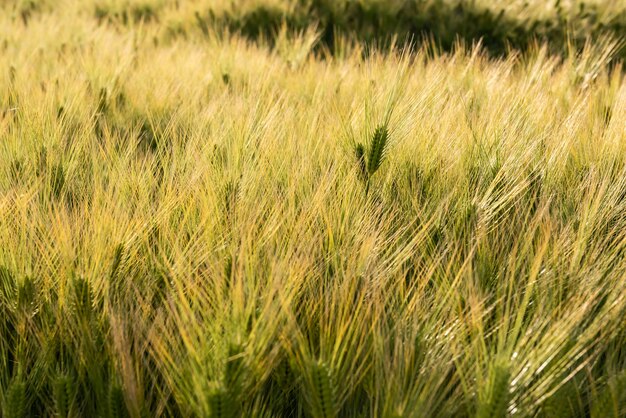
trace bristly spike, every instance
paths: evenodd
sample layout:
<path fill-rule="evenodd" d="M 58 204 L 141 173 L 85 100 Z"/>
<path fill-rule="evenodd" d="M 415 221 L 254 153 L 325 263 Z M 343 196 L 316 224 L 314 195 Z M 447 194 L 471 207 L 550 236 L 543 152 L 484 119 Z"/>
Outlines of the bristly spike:
<path fill-rule="evenodd" d="M 26 385 L 19 377 L 10 383 L 5 395 L 5 404 L 3 408 L 3 414 L 5 417 L 18 418 L 27 417 L 26 396 Z"/>
<path fill-rule="evenodd" d="M 370 177 L 379 169 L 383 162 L 388 149 L 389 132 L 386 125 L 382 125 L 377 127 L 371 139 L 367 165 L 367 170 Z"/>
<path fill-rule="evenodd" d="M 222 384 L 215 386 L 208 395 L 208 401 L 211 418 L 233 418 L 239 416 L 238 407 L 230 391 Z"/>
<path fill-rule="evenodd" d="M 108 395 L 108 413 L 110 418 L 128 418 L 129 415 L 126 406 L 124 398 L 123 390 L 119 385 L 115 384 L 111 384 Z"/>
<path fill-rule="evenodd" d="M 311 364 L 311 370 L 313 381 L 312 405 L 312 411 L 315 418 L 332 418 L 336 417 L 339 409 L 337 402 L 337 394 L 336 387 L 333 380 L 332 370 L 325 362 L 317 361 Z"/>
<path fill-rule="evenodd" d="M 360 143 L 355 144 L 355 154 L 357 161 L 359 171 L 358 172 L 359 177 L 364 181 L 366 181 L 368 176 L 366 159 L 365 152 L 365 147 Z"/>
<path fill-rule="evenodd" d="M 489 378 L 483 392 L 479 398 L 478 408 L 476 418 L 506 418 L 508 415 L 508 409 L 510 398 L 510 370 L 508 364 L 504 361 L 497 359 L 491 367 Z"/>

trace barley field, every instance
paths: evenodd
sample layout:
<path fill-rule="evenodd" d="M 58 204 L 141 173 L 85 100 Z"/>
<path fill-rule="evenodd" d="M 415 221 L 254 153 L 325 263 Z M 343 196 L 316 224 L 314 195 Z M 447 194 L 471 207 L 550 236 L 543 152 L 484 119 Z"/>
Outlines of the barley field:
<path fill-rule="evenodd" d="M 622 1 L 302 0 L 0 0 L 0 418 L 39 417 L 311 417 L 626 418 L 626 78 L 626 3 Z"/>

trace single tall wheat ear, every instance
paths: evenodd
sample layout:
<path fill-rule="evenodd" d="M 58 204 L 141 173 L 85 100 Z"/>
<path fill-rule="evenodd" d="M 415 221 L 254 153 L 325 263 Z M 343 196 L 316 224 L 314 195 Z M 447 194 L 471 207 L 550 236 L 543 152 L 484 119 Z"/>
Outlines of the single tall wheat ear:
<path fill-rule="evenodd" d="M 386 122 L 376 128 L 370 140 L 366 154 L 365 146 L 361 143 L 354 144 L 355 154 L 359 170 L 359 177 L 365 182 L 366 194 L 368 194 L 372 177 L 379 169 L 384 161 L 388 151 L 389 145 L 389 130 Z"/>

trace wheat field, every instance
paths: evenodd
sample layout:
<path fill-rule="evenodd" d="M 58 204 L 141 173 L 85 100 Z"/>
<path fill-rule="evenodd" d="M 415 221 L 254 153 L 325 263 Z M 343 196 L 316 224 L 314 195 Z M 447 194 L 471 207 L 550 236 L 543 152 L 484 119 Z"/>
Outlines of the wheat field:
<path fill-rule="evenodd" d="M 626 416 L 626 82 L 621 58 L 626 34 L 605 34 L 578 44 L 573 37 L 556 54 L 552 43 L 538 41 L 495 57 L 479 40 L 458 40 L 448 49 L 431 39 L 371 44 L 337 33 L 331 49 L 318 22 L 296 30 L 284 23 L 269 36 L 252 37 L 198 17 L 223 13 L 235 4 L 224 0 L 68 1 L 0 1 L 0 417 L 470 417 L 474 418 L 561 417 L 617 418 Z M 289 11 L 302 1 L 239 1 L 237 12 L 263 4 Z M 607 4 L 603 17 L 624 14 L 624 3 Z M 551 16 L 553 10 L 533 1 L 529 12 Z"/>

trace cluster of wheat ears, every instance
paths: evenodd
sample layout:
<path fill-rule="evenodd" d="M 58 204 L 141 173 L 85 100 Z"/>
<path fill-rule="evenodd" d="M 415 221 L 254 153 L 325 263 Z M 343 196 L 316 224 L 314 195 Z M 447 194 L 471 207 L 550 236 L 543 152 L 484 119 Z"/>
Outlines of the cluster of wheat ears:
<path fill-rule="evenodd" d="M 194 33 L 172 38 L 159 21 L 101 22 L 86 11 L 88 2 L 64 2 L 61 8 L 33 0 L 20 3 L 28 16 L 0 1 L 0 417 L 476 417 L 572 417 L 617 418 L 626 416 L 626 84 L 623 67 L 612 55 L 621 45 L 607 38 L 554 57 L 542 45 L 498 59 L 489 58 L 479 45 L 443 53 L 432 45 L 365 50 L 359 43 L 337 40 L 337 54 L 310 53 L 317 40 L 315 29 L 298 34 L 282 31 L 270 45 L 223 33 Z"/>

